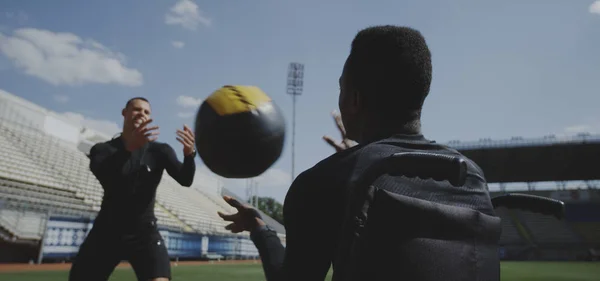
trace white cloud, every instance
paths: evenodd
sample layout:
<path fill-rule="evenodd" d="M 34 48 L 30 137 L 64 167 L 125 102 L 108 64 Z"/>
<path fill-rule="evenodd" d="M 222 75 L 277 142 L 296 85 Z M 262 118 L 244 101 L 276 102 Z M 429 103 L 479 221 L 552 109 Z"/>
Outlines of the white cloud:
<path fill-rule="evenodd" d="M 201 104 L 203 101 L 203 99 L 189 96 L 182 96 L 184 95 L 177 97 L 176 102 L 178 105 L 186 109 L 191 108 L 197 109 Z M 181 118 L 189 118 L 195 115 L 195 111 L 186 111 L 184 112 L 180 112 L 176 115 Z"/>
<path fill-rule="evenodd" d="M 77 124 L 80 126 L 94 130 L 107 135 L 108 136 L 112 136 L 122 131 L 121 126 L 115 122 L 109 120 L 95 119 L 86 117 L 80 113 L 70 112 L 66 112 L 61 114 L 61 115 L 70 120 L 75 124 Z"/>
<path fill-rule="evenodd" d="M 22 28 L 14 31 L 12 36 L 0 33 L 0 52 L 13 61 L 14 65 L 28 75 L 36 77 L 54 85 L 80 85 L 89 83 L 106 84 L 118 84 L 128 86 L 140 86 L 143 82 L 142 74 L 138 70 L 125 67 L 125 56 L 109 49 L 96 41 L 89 39 L 83 39 L 74 34 L 61 32 L 57 33 L 50 31 L 31 28 Z"/>
<path fill-rule="evenodd" d="M 589 12 L 593 14 L 597 14 L 600 15 L 600 0 L 599 0 L 592 3 L 589 8 Z"/>
<path fill-rule="evenodd" d="M 69 101 L 69 97 L 65 95 L 54 95 L 53 97 L 56 102 L 63 103 L 67 103 Z"/>
<path fill-rule="evenodd" d="M 194 108 L 200 106 L 201 102 L 202 104 L 203 99 L 189 96 L 182 96 L 184 95 L 177 97 L 176 101 L 178 105 L 179 105 L 185 108 Z"/>
<path fill-rule="evenodd" d="M 198 5 L 190 0 L 181 0 L 175 4 L 165 16 L 165 23 L 168 25 L 180 25 L 184 28 L 191 30 L 196 30 L 197 26 L 200 24 L 207 26 L 211 26 L 211 20 L 206 17 L 202 15 L 202 11 L 199 10 Z"/>
<path fill-rule="evenodd" d="M 181 41 L 172 41 L 171 43 L 173 47 L 174 47 L 179 49 L 184 47 L 185 45 L 185 43 Z"/>

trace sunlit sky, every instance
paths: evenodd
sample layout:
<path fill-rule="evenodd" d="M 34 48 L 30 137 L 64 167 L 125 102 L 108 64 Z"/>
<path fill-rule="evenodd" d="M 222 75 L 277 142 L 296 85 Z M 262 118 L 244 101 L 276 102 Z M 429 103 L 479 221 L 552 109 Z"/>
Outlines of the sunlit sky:
<path fill-rule="evenodd" d="M 390 24 L 411 26 L 421 31 L 426 38 L 433 54 L 434 75 L 432 88 L 423 112 L 423 129 L 426 137 L 441 142 L 452 140 L 502 139 L 514 136 L 534 137 L 599 131 L 600 77 L 600 1 L 574 1 L 556 0 L 534 1 L 437 1 L 347 0 L 317 1 L 257 0 L 253 1 L 143 0 L 63 0 L 49 1 L 27 0 L 3 0 L 0 4 L 0 88 L 57 112 L 64 113 L 84 124 L 112 135 L 118 132 L 122 121 L 120 111 L 128 97 L 145 96 L 152 102 L 154 119 L 161 132 L 159 140 L 171 144 L 181 157 L 182 146 L 175 140 L 175 130 L 184 124 L 193 125 L 195 112 L 201 101 L 213 91 L 226 84 L 256 85 L 270 95 L 284 112 L 291 136 L 292 98 L 285 93 L 287 64 L 298 61 L 305 64 L 304 91 L 297 104 L 296 173 L 311 167 L 334 151 L 320 139 L 326 134 L 339 137 L 330 114 L 337 108 L 338 79 L 352 40 L 357 31 L 370 25 Z M 291 139 L 287 138 L 286 147 L 280 160 L 258 180 L 259 195 L 273 196 L 281 202 L 289 186 L 291 166 Z M 244 197 L 245 180 L 225 180 L 226 186 Z M 199 172 L 196 178 L 214 178 L 198 158 Z"/>

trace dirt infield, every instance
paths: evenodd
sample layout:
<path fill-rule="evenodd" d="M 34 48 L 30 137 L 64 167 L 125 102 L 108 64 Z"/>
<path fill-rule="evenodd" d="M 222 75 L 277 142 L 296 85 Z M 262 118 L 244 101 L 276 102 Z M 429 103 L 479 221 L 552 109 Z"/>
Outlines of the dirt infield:
<path fill-rule="evenodd" d="M 0 272 L 12 272 L 35 271 L 60 271 L 69 270 L 72 264 L 68 263 L 59 263 L 35 264 L 24 264 L 21 263 L 17 264 L 0 264 Z M 258 260 L 228 260 L 226 261 L 189 261 L 171 262 L 171 266 L 176 266 L 180 265 L 184 266 L 193 265 L 205 265 L 228 264 L 256 264 L 261 262 Z M 117 266 L 120 268 L 129 268 L 130 266 L 128 262 L 124 262 Z"/>

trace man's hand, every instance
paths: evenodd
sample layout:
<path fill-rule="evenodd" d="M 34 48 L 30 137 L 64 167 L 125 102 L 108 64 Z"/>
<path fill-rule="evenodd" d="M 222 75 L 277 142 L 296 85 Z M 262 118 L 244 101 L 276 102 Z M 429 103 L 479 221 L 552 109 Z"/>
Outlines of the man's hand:
<path fill-rule="evenodd" d="M 234 207 L 239 211 L 235 214 L 228 215 L 218 212 L 218 215 L 222 218 L 227 221 L 231 221 L 232 223 L 226 226 L 225 229 L 229 230 L 233 233 L 237 233 L 245 231 L 252 231 L 258 227 L 266 224 L 262 221 L 261 217 L 257 210 L 251 206 L 240 202 L 233 198 L 228 196 L 224 196 L 223 199 L 230 205 Z"/>
<path fill-rule="evenodd" d="M 134 151 L 142 147 L 147 143 L 153 141 L 157 140 L 157 135 L 159 135 L 158 126 L 147 127 L 152 121 L 152 119 L 139 118 L 135 123 L 136 127 L 130 132 L 128 138 L 127 147 L 126 147 L 128 151 Z"/>
<path fill-rule="evenodd" d="M 338 129 L 341 135 L 342 141 L 338 143 L 330 137 L 328 136 L 324 136 L 323 139 L 330 145 L 336 149 L 336 153 L 352 147 L 357 144 L 351 140 L 347 138 L 345 129 L 342 122 L 340 114 L 334 111 L 332 114 L 336 123 Z"/>
<path fill-rule="evenodd" d="M 186 125 L 184 125 L 184 129 L 182 130 L 177 129 L 177 135 L 178 137 L 176 138 L 179 142 L 183 144 L 183 151 L 185 156 L 188 156 L 192 154 L 195 150 L 195 136 L 191 129 Z"/>

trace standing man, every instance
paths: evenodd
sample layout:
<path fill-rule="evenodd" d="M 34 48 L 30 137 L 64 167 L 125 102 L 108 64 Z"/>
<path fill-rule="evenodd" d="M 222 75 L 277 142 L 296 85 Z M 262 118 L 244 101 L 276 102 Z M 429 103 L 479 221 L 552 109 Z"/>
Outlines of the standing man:
<path fill-rule="evenodd" d="M 165 143 L 156 142 L 159 126 L 151 126 L 151 108 L 147 98 L 137 97 L 128 101 L 122 111 L 123 119 L 123 130 L 120 136 L 109 141 L 94 145 L 90 151 L 90 168 L 102 186 L 104 193 L 100 212 L 96 218 L 92 229 L 81 246 L 69 275 L 69 281 L 107 281 L 115 267 L 123 260 L 128 260 L 132 266 L 139 281 L 167 281 L 171 279 L 170 262 L 165 244 L 157 228 L 157 220 L 154 213 L 156 191 L 165 169 L 180 185 L 188 187 L 192 185 L 196 169 L 194 160 L 195 154 L 194 135 L 190 128 L 184 125 L 183 130 L 177 130 L 177 140 L 183 145 L 184 161 L 180 162 L 171 146 Z"/>
<path fill-rule="evenodd" d="M 432 67 L 430 51 L 421 33 L 411 28 L 395 26 L 375 26 L 360 31 L 354 39 L 340 78 L 339 106 L 342 120 L 338 123 L 343 139 L 340 144 L 325 138 L 338 152 L 299 175 L 291 185 L 284 203 L 284 224 L 286 228 L 286 248 L 282 246 L 275 232 L 269 229 L 252 208 L 229 197 L 223 198 L 239 211 L 235 215 L 218 214 L 225 220 L 233 222 L 225 228 L 235 232 L 250 231 L 251 238 L 259 251 L 267 281 L 295 280 L 310 281 L 324 280 L 336 255 L 343 220 L 348 189 L 374 163 L 395 153 L 418 151 L 459 156 L 457 151 L 426 139 L 421 132 L 421 113 L 424 102 L 429 93 L 432 76 Z M 411 214 L 389 213 L 389 223 L 404 224 L 405 234 L 390 242 L 395 252 L 384 254 L 399 257 L 405 261 L 394 265 L 384 260 L 385 272 L 376 272 L 388 280 L 418 280 L 422 281 L 445 280 L 477 280 L 500 281 L 500 266 L 495 238 L 500 236 L 500 220 L 495 216 L 485 179 L 481 170 L 474 165 L 469 165 L 466 186 L 454 187 L 446 183 L 410 178 L 396 178 L 380 187 L 428 206 L 437 204 L 455 206 L 467 209 L 476 216 L 466 216 L 457 221 L 457 228 L 468 226 L 482 230 L 475 235 L 466 234 L 451 240 L 438 233 L 423 234 L 434 225 L 444 221 L 447 214 L 440 212 L 433 215 L 424 208 Z M 430 219 L 413 225 L 407 222 L 426 216 Z M 452 224 L 445 224 L 446 230 L 455 231 Z M 358 141 L 358 145 L 353 146 L 350 140 Z M 374 276 L 365 280 L 381 280 Z M 379 255 L 372 258 L 378 261 Z"/>

